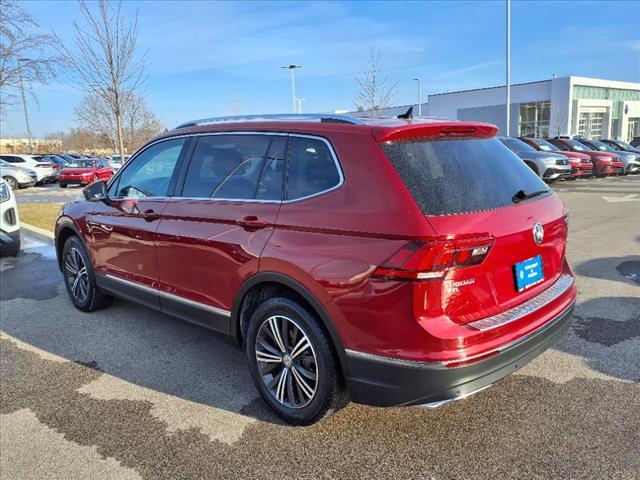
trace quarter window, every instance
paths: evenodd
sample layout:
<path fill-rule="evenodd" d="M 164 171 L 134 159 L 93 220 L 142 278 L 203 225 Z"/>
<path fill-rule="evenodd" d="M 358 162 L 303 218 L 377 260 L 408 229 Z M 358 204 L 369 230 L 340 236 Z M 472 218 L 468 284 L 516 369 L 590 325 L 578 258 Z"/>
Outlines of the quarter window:
<path fill-rule="evenodd" d="M 182 193 L 184 197 L 251 200 L 256 199 L 281 201 L 284 154 L 287 141 L 287 136 L 265 135 L 212 135 L 198 138 L 186 176 Z"/>
<path fill-rule="evenodd" d="M 180 138 L 160 142 L 149 147 L 139 154 L 122 172 L 115 183 L 109 187 L 109 197 L 125 197 L 129 198 L 146 197 L 162 197 L 168 195 L 169 184 L 186 139 Z"/>
<path fill-rule="evenodd" d="M 289 143 L 287 178 L 287 200 L 293 200 L 313 195 L 330 189 L 340 184 L 340 173 L 329 146 L 323 141 L 315 138 L 299 137 L 291 136 Z"/>

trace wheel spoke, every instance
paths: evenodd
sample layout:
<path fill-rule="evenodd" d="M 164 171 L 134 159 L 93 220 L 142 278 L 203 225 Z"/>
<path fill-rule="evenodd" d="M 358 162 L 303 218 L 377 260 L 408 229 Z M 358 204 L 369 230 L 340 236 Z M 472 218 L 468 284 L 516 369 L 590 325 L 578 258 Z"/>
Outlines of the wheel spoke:
<path fill-rule="evenodd" d="M 299 386 L 308 398 L 312 398 L 316 390 L 309 386 L 298 372 L 297 367 L 294 366 L 292 369 L 293 376 L 298 384 Z"/>
<path fill-rule="evenodd" d="M 303 376 L 304 377 L 314 382 L 316 381 L 317 375 L 313 372 L 305 368 L 301 365 L 297 365 L 296 368 L 297 372 Z"/>
<path fill-rule="evenodd" d="M 301 353 L 311 346 L 310 345 L 310 344 L 307 337 L 303 336 L 298 342 L 293 349 L 291 353 L 291 358 L 295 358 Z"/>
<path fill-rule="evenodd" d="M 277 322 L 277 317 L 273 317 L 269 319 L 269 326 L 273 337 L 278 347 L 283 354 L 286 350 L 281 337 Z"/>
<path fill-rule="evenodd" d="M 283 359 L 279 356 L 273 354 L 261 351 L 257 351 L 256 354 L 256 358 L 259 362 L 272 363 L 281 363 Z"/>
<path fill-rule="evenodd" d="M 65 267 L 67 271 L 73 275 L 75 275 L 77 272 L 77 268 L 72 265 L 71 257 L 69 256 L 66 261 L 65 263 Z"/>
<path fill-rule="evenodd" d="M 276 397 L 279 402 L 284 403 L 284 399 L 286 388 L 286 380 L 289 373 L 289 368 L 284 368 L 280 376 L 277 387 Z"/>

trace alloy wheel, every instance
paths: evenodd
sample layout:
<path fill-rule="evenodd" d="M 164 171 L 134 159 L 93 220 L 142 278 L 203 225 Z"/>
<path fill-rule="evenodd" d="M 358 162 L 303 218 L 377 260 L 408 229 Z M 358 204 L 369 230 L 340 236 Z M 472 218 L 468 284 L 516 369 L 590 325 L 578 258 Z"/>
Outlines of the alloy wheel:
<path fill-rule="evenodd" d="M 65 278 L 69 287 L 69 290 L 75 299 L 80 304 L 84 304 L 88 298 L 89 292 L 89 281 L 87 268 L 81 255 L 78 249 L 73 246 L 69 251 L 65 261 Z"/>
<path fill-rule="evenodd" d="M 268 317 L 261 325 L 256 338 L 255 353 L 259 372 L 263 382 L 273 397 L 281 404 L 287 407 L 299 409 L 309 404 L 315 396 L 318 386 L 318 367 L 316 355 L 312 345 L 307 335 L 299 325 L 291 319 L 281 315 L 277 315 Z"/>

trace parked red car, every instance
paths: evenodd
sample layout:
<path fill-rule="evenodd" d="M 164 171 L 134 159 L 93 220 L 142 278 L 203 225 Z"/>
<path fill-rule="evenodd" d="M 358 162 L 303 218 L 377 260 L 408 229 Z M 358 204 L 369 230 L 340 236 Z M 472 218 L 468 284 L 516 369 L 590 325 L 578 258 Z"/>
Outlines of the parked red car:
<path fill-rule="evenodd" d="M 593 163 L 593 171 L 594 175 L 601 176 L 620 174 L 623 172 L 623 164 L 618 155 L 609 152 L 605 152 L 589 150 L 586 146 L 574 139 L 559 137 L 545 139 L 565 152 L 576 152 L 588 155 Z"/>
<path fill-rule="evenodd" d="M 102 159 L 78 159 L 61 168 L 58 175 L 58 183 L 61 188 L 65 188 L 69 185 L 80 185 L 84 186 L 99 181 L 107 181 L 113 176 L 113 169 L 107 161 Z"/>
<path fill-rule="evenodd" d="M 350 401 L 379 406 L 420 405 L 435 407 L 478 392 L 519 368 L 553 345 L 568 327 L 576 296 L 574 277 L 565 256 L 568 214 L 560 199 L 527 165 L 495 138 L 497 128 L 493 125 L 432 119 L 363 119 L 345 116 L 302 115 L 193 121 L 155 138 L 135 154 L 108 183 L 98 181 L 85 189 L 85 199 L 66 204 L 56 224 L 56 251 L 71 301 L 82 312 L 104 307 L 114 294 L 230 335 L 244 351 L 257 390 L 276 413 L 293 424 L 308 424 L 326 417 Z"/>
<path fill-rule="evenodd" d="M 545 152 L 550 152 L 563 155 L 568 158 L 572 169 L 571 174 L 572 178 L 592 176 L 593 172 L 593 163 L 590 156 L 585 154 L 579 153 L 572 151 L 564 151 L 548 141 L 542 138 L 524 137 L 518 137 L 523 141 L 537 150 Z"/>

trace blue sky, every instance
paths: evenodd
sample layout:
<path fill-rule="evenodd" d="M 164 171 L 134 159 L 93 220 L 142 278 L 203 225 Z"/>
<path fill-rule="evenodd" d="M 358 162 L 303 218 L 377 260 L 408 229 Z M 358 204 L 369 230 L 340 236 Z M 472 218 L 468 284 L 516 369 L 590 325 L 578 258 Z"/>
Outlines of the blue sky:
<path fill-rule="evenodd" d="M 427 94 L 504 84 L 505 1 L 471 2 L 354 2 L 332 3 L 296 2 L 205 2 L 149 1 L 125 1 L 124 12 L 133 15 L 138 9 L 140 28 L 140 52 L 146 51 L 151 68 L 145 90 L 150 108 L 169 126 L 194 118 L 231 114 L 234 95 L 239 97 L 242 114 L 290 112 L 291 108 L 290 75 L 279 66 L 291 63 L 303 64 L 297 78 L 298 95 L 305 98 L 304 112 L 320 112 L 354 108 L 355 78 L 365 64 L 372 46 L 381 52 L 386 75 L 398 85 L 393 104 L 409 104 L 416 101 L 416 85 L 411 78 L 422 77 L 424 99 Z M 572 75 L 640 82 L 640 2 L 636 1 L 512 1 L 512 83 Z M 73 126 L 73 109 L 82 95 L 62 80 L 36 90 L 39 102 L 29 102 L 33 133 L 36 137 Z M 25 1 L 25 6 L 45 28 L 53 30 L 65 41 L 73 35 L 72 21 L 80 19 L 75 1 L 36 1 Z M 20 108 L 9 110 L 2 125 L 2 136 L 25 134 L 24 121 Z"/>

